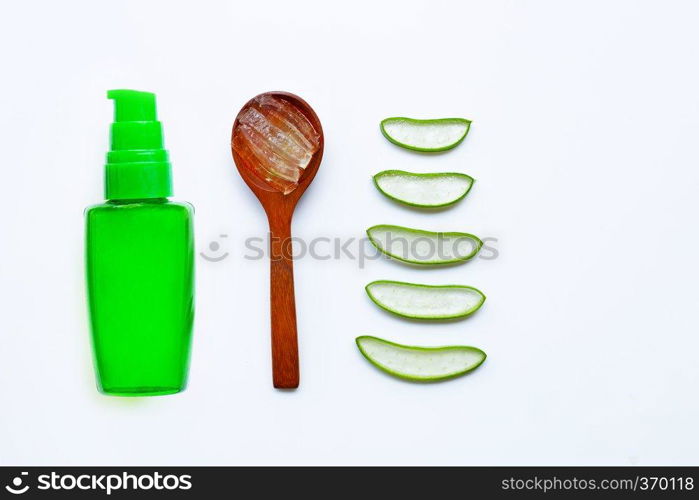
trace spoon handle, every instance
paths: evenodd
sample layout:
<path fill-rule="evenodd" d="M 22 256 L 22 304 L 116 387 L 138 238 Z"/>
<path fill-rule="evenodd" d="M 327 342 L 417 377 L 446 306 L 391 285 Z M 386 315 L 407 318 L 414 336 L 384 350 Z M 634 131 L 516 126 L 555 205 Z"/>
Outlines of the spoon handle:
<path fill-rule="evenodd" d="M 284 389 L 297 388 L 299 384 L 299 364 L 293 271 L 293 263 L 291 233 L 291 217 L 285 217 L 277 213 L 269 216 L 270 231 L 271 285 L 270 289 L 271 305 L 271 327 L 273 382 L 274 387 Z"/>

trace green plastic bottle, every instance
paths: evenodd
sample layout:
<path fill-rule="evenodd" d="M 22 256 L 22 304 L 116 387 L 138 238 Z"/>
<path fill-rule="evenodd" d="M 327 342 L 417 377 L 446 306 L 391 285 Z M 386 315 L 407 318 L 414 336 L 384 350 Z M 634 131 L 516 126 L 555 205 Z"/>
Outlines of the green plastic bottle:
<path fill-rule="evenodd" d="M 124 396 L 150 396 L 177 393 L 186 388 L 194 308 L 193 273 L 194 269 L 193 210 L 190 204 L 168 201 L 172 193 L 171 168 L 167 150 L 163 149 L 162 127 L 156 116 L 155 94 L 130 90 L 111 90 L 106 95 L 115 102 L 115 118 L 111 128 L 111 151 L 107 154 L 105 192 L 106 202 L 86 209 L 86 262 L 88 297 L 98 389 L 105 394 Z"/>

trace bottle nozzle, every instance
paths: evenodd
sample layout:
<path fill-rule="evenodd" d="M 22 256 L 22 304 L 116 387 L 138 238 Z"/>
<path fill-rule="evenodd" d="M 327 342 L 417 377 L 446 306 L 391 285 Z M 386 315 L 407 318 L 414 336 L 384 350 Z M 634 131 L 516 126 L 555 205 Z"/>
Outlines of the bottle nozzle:
<path fill-rule="evenodd" d="M 157 121 L 155 94 L 149 92 L 145 92 L 133 90 L 120 89 L 107 91 L 107 98 L 114 100 L 115 105 L 114 122 L 126 122 Z"/>
<path fill-rule="evenodd" d="M 111 126 L 111 150 L 107 155 L 106 198 L 111 199 L 166 197 L 171 195 L 170 165 L 167 151 L 163 147 L 162 125 L 157 119 L 155 93 L 124 89 L 107 91 L 107 98 L 114 100 L 114 120 Z"/>

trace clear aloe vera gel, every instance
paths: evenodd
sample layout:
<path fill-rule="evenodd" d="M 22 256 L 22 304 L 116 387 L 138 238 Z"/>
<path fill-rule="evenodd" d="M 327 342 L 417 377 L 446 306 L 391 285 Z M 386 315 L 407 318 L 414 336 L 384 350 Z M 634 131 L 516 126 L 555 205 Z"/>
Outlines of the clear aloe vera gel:
<path fill-rule="evenodd" d="M 172 192 L 171 169 L 167 151 L 163 146 L 162 127 L 156 116 L 155 94 L 130 90 L 111 90 L 106 96 L 114 100 L 115 114 L 111 129 L 111 145 L 105 168 L 105 203 L 86 209 L 86 269 L 89 308 L 98 388 L 105 394 L 125 396 L 150 396 L 181 392 L 186 387 L 194 309 L 193 273 L 194 269 L 193 210 L 190 204 L 169 201 Z"/>

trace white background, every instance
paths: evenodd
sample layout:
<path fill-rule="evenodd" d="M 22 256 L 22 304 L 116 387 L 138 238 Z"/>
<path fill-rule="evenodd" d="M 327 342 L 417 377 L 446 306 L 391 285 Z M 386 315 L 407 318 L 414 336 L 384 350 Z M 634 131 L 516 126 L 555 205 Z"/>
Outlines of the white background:
<path fill-rule="evenodd" d="M 300 1 L 242 2 L 6 2 L 0 13 L 1 242 L 0 249 L 0 463 L 14 464 L 698 464 L 699 362 L 697 195 L 699 184 L 699 95 L 697 3 L 673 1 L 482 1 L 308 2 Z M 113 111 L 104 91 L 113 87 L 155 91 L 173 164 L 176 198 L 195 204 L 198 252 L 217 240 L 230 255 L 218 264 L 197 257 L 197 311 L 189 386 L 184 394 L 138 399 L 106 397 L 95 390 L 86 313 L 83 268 L 83 208 L 102 199 L 103 163 Z M 275 392 L 270 381 L 268 262 L 244 260 L 246 238 L 267 232 L 263 210 L 234 170 L 228 145 L 233 117 L 248 98 L 266 90 L 289 90 L 307 98 L 324 123 L 327 150 L 320 172 L 298 208 L 293 227 L 296 237 L 360 238 L 371 224 L 390 223 L 436 230 L 462 230 L 498 239 L 499 257 L 444 269 L 413 269 L 396 262 L 300 259 L 295 267 L 303 385 L 295 392 Z M 470 376 L 440 384 L 416 385 L 390 378 L 370 366 L 355 349 L 354 337 L 369 333 L 408 344 L 438 345 L 464 343 L 487 350 L 488 362 Z M 469 320 L 436 325 L 402 321 L 375 308 L 362 288 L 374 279 L 475 285 L 489 296 L 485 306 Z M 371 174 L 391 168 L 430 172 L 456 169 L 478 179 L 466 201 L 435 215 L 402 208 L 382 197 L 371 184 Z M 378 121 L 396 115 L 419 117 L 463 116 L 473 120 L 472 132 L 458 149 L 434 157 L 401 150 L 380 136 Z"/>

